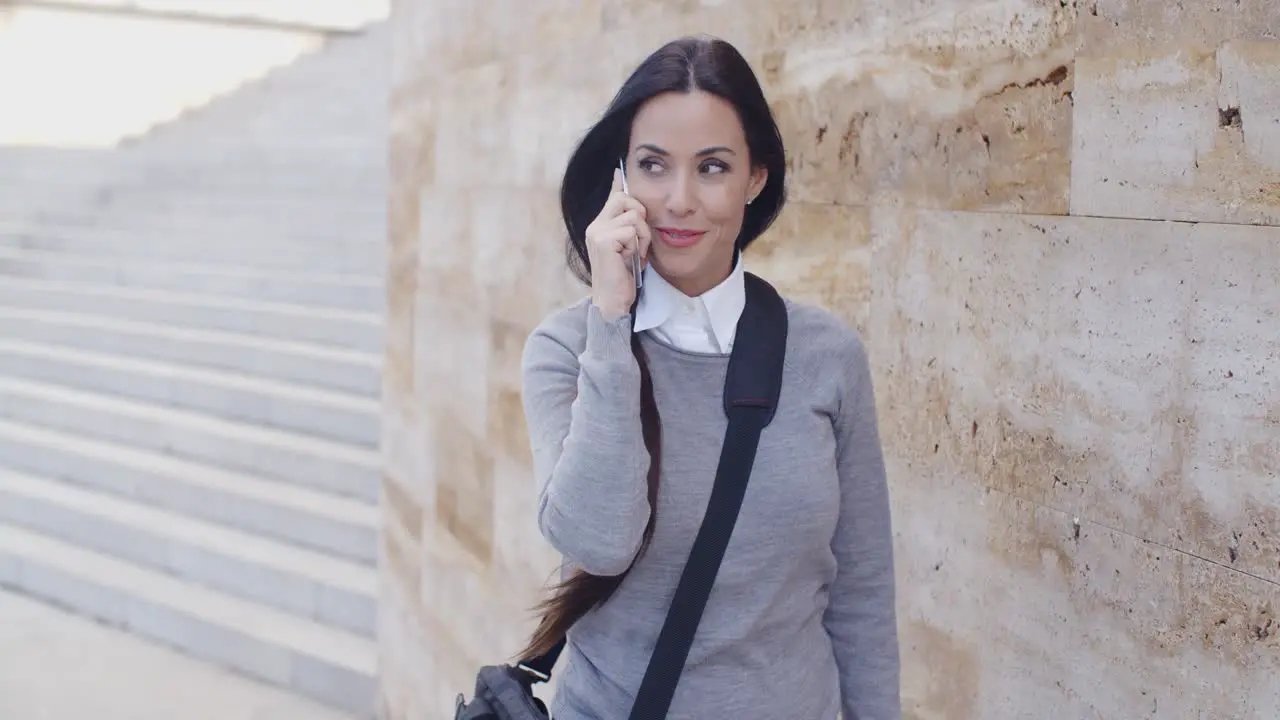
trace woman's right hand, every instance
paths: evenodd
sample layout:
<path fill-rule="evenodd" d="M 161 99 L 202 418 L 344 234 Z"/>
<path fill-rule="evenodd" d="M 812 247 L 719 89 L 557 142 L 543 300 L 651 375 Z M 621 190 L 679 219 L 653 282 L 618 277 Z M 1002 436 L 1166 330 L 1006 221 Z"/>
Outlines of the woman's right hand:
<path fill-rule="evenodd" d="M 651 237 L 644 205 L 622 192 L 621 171 L 615 169 L 611 192 L 600 213 L 586 229 L 585 237 L 591 269 L 592 302 L 597 306 L 605 319 L 611 321 L 629 312 L 636 297 L 636 282 L 632 272 L 632 254 L 639 253 L 641 270 L 645 265 Z"/>

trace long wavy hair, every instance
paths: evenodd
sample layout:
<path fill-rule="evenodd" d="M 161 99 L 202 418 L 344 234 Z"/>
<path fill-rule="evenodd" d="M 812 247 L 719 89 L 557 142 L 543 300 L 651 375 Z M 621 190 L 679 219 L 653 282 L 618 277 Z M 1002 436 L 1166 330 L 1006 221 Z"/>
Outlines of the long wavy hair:
<path fill-rule="evenodd" d="M 561 209 L 567 233 L 566 259 L 574 274 L 589 287 L 591 271 L 584 233 L 606 202 L 618 160 L 627 154 L 634 117 L 645 102 L 662 93 L 703 91 L 719 96 L 733 105 L 742 123 L 752 166 L 768 168 L 766 184 L 746 210 L 736 249 L 742 251 L 774 222 L 785 204 L 786 157 L 781 135 L 760 85 L 747 60 L 729 43 L 713 37 L 697 36 L 677 39 L 664 45 L 644 60 L 623 84 L 599 121 L 589 129 L 569 159 L 560 189 Z M 640 408 L 643 440 L 650 457 L 646 491 L 651 511 L 636 557 L 623 573 L 613 576 L 592 575 L 579 570 L 553 587 L 550 594 L 537 608 L 542 618 L 521 658 L 528 659 L 545 654 L 561 640 L 578 619 L 613 595 L 649 544 L 654 530 L 660 477 L 661 425 L 646 357 L 637 334 L 633 333 L 631 345 L 641 373 Z"/>

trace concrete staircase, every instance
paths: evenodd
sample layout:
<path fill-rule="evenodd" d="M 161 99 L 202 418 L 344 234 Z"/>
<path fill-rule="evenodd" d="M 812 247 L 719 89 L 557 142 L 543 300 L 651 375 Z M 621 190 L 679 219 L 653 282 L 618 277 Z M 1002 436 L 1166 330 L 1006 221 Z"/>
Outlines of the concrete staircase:
<path fill-rule="evenodd" d="M 375 25 L 361 35 L 333 39 L 320 52 L 123 147 L 107 151 L 0 150 L 0 583 L 210 661 L 368 718 L 374 711 L 379 406 L 385 245 L 385 27 Z"/>

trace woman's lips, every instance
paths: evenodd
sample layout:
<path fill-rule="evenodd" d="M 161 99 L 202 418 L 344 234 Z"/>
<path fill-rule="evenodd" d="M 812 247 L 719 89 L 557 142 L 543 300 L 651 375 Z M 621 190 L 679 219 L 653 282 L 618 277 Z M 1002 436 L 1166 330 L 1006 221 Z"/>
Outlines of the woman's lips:
<path fill-rule="evenodd" d="M 673 247 L 680 248 L 688 247 L 693 245 L 704 235 L 706 231 L 701 231 L 687 230 L 672 228 L 657 228 L 657 231 L 660 235 L 665 243 Z"/>

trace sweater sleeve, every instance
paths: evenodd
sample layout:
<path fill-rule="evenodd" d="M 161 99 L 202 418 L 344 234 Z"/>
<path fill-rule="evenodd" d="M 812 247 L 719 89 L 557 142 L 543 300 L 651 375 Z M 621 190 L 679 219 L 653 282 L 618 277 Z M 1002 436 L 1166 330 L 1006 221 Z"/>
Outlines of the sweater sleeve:
<path fill-rule="evenodd" d="M 825 626 L 832 639 L 841 683 L 844 720 L 897 720 L 901 718 L 898 644 L 895 603 L 895 586 L 890 509 L 885 468 L 878 430 L 872 380 L 865 350 L 855 336 L 845 369 L 843 395 L 835 422 L 840 493 L 840 512 L 832 547 L 838 566 L 824 618 Z"/>
<path fill-rule="evenodd" d="M 650 459 L 644 447 L 640 419 L 640 369 L 630 349 L 630 315 L 608 322 L 594 305 L 587 304 L 585 349 L 577 355 L 552 327 L 542 326 L 528 338 L 522 361 L 524 407 L 538 489 L 538 525 L 543 535 L 568 561 L 595 575 L 616 575 L 625 571 L 638 551 L 650 513 L 646 479 Z"/>

